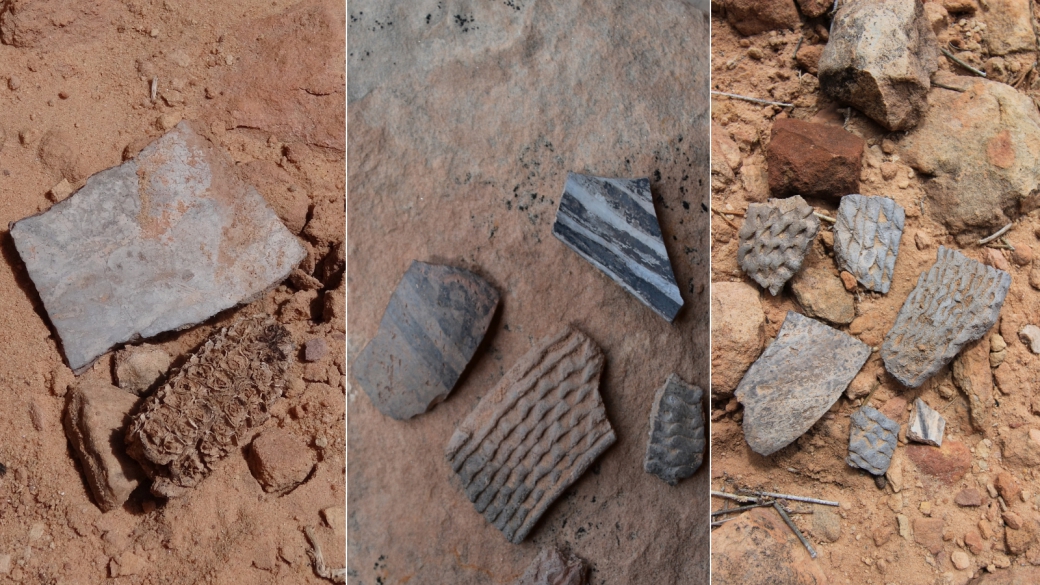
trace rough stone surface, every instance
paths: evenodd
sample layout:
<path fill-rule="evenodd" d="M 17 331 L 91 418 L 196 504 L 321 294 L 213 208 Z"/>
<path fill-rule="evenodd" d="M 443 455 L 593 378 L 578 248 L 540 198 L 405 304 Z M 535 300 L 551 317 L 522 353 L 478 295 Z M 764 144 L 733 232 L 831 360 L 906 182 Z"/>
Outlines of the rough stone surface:
<path fill-rule="evenodd" d="M 124 453 L 123 436 L 132 412 L 139 401 L 137 397 L 111 385 L 98 382 L 85 382 L 74 387 L 68 395 L 64 419 L 65 432 L 80 463 L 88 484 L 99 508 L 106 513 L 123 505 L 143 478 L 140 467 Z"/>
<path fill-rule="evenodd" d="M 832 99 L 852 105 L 891 131 L 904 130 L 913 127 L 928 109 L 928 95 L 931 74 L 937 70 L 939 53 L 935 36 L 924 16 L 921 1 L 889 0 L 852 0 L 841 3 L 831 25 L 830 36 L 819 63 L 819 77 L 821 90 Z"/>
<path fill-rule="evenodd" d="M 858 191 L 862 157 L 865 144 L 864 140 L 836 125 L 815 123 L 791 118 L 782 118 L 773 123 L 770 141 L 766 149 L 770 194 L 777 198 L 789 195 L 797 195 L 839 198 Z"/>
<path fill-rule="evenodd" d="M 928 97 L 932 107 L 918 126 L 901 141 L 902 155 L 906 162 L 925 177 L 925 211 L 946 226 L 962 246 L 989 235 L 1019 216 L 1040 206 L 1040 115 L 1030 97 L 1005 84 L 976 78 L 954 77 L 945 84 L 963 87 L 965 91 L 936 90 Z"/>
<path fill-rule="evenodd" d="M 1040 354 L 1040 327 L 1030 324 L 1022 328 L 1022 330 L 1018 333 L 1021 340 L 1030 350 L 1033 354 Z"/>
<path fill-rule="evenodd" d="M 253 187 L 239 180 L 229 157 L 197 134 L 185 121 L 142 151 L 135 159 L 93 175 L 76 194 L 43 213 L 13 223 L 10 233 L 62 344 L 70 368 L 80 373 L 114 345 L 194 325 L 222 311 L 249 300 L 287 277 L 306 252 Z"/>
<path fill-rule="evenodd" d="M 891 199 L 884 197 L 870 197 L 857 194 L 842 196 L 834 228 L 834 249 L 839 268 L 849 272 L 868 290 L 887 293 L 890 287 L 905 221 L 905 213 L 902 207 Z"/>
<path fill-rule="evenodd" d="M 253 440 L 249 447 L 247 458 L 251 472 L 266 492 L 280 494 L 286 494 L 304 482 L 313 470 L 316 462 L 314 453 L 303 439 L 283 429 L 273 428 L 262 433 Z"/>
<path fill-rule="evenodd" d="M 725 523 L 712 533 L 712 566 L 711 583 L 727 585 L 774 585 L 780 583 L 791 585 L 822 585 L 829 582 L 821 567 L 810 555 L 775 510 L 768 508 L 757 508 L 741 515 L 739 519 Z"/>
<path fill-rule="evenodd" d="M 828 0 L 798 0 L 798 7 L 802 14 L 809 18 L 816 18 L 821 16 L 832 9 L 833 3 Z"/>
<path fill-rule="evenodd" d="M 887 370 L 906 386 L 917 387 L 954 358 L 964 345 L 981 338 L 996 322 L 1011 281 L 1010 274 L 984 265 L 955 251 L 939 245 L 936 263 L 925 273 L 921 274 L 916 286 L 904 303 L 891 330 L 886 335 L 880 353 Z"/>
<path fill-rule="evenodd" d="M 1032 24 L 1032 16 L 1029 0 L 988 0 L 981 4 L 982 10 L 982 20 L 987 24 L 983 32 L 983 41 L 990 55 L 1004 55 L 1015 52 L 1036 50 L 1036 36 Z"/>
<path fill-rule="evenodd" d="M 918 397 L 914 402 L 914 407 L 911 413 L 907 436 L 911 440 L 935 446 L 941 447 L 946 422 L 942 415 L 929 406 Z"/>
<path fill-rule="evenodd" d="M 812 518 L 812 531 L 815 536 L 826 542 L 835 543 L 841 538 L 841 516 L 831 508 L 822 506 L 815 509 Z"/>
<path fill-rule="evenodd" d="M 822 319 L 835 324 L 844 325 L 851 323 L 856 317 L 853 297 L 846 289 L 840 277 L 835 275 L 828 262 L 810 263 L 792 277 L 790 288 L 807 316 Z"/>
<path fill-rule="evenodd" d="M 788 279 L 800 269 L 807 250 L 819 230 L 819 221 L 813 214 L 813 209 L 799 195 L 784 199 L 773 199 L 764 204 L 752 203 L 748 207 L 744 221 L 739 231 L 738 261 L 743 271 L 776 297 Z"/>
<path fill-rule="evenodd" d="M 1007 464 L 1020 467 L 1032 467 L 1040 465 L 1040 429 L 1028 429 L 1023 427 L 1011 431 L 1010 435 L 1002 437 L 1002 455 Z"/>
<path fill-rule="evenodd" d="M 713 399 L 725 399 L 731 395 L 750 366 L 759 356 L 766 338 L 765 331 L 766 318 L 760 302 L 759 291 L 754 287 L 744 282 L 714 282 L 711 286 L 711 378 Z"/>
<path fill-rule="evenodd" d="M 687 383 L 673 373 L 656 392 L 650 416 L 650 431 L 644 463 L 644 470 L 655 475 L 670 485 L 676 485 L 679 481 L 694 474 L 701 466 L 706 445 L 704 415 L 702 404 L 703 390 Z"/>
<path fill-rule="evenodd" d="M 114 366 L 116 379 L 120 388 L 139 395 L 143 394 L 163 377 L 169 369 L 172 362 L 170 355 L 160 347 L 145 344 L 125 348 L 116 352 Z"/>
<path fill-rule="evenodd" d="M 448 462 L 461 479 L 462 487 L 479 512 L 514 544 L 522 542 L 548 507 L 587 470 L 594 460 L 616 440 L 598 390 L 604 359 L 601 350 L 584 334 L 565 327 L 557 333 L 546 337 L 511 368 L 454 432 L 446 449 Z"/>
<path fill-rule="evenodd" d="M 552 233 L 569 247 L 603 272 L 670 323 L 683 304 L 654 208 L 649 179 L 627 179 L 605 178 L 568 172 Z"/>
<path fill-rule="evenodd" d="M 944 521 L 940 518 L 915 518 L 913 521 L 913 534 L 915 542 L 921 545 L 934 555 L 942 551 L 943 543 L 942 537 Z"/>
<path fill-rule="evenodd" d="M 728 20 L 742 35 L 749 36 L 772 30 L 795 29 L 800 25 L 800 19 L 794 0 L 722 0 Z"/>
<path fill-rule="evenodd" d="M 849 445 L 849 454 L 845 461 L 851 466 L 866 470 L 874 475 L 883 475 L 888 471 L 897 443 L 900 425 L 872 407 L 864 406 L 853 413 L 850 418 L 851 422 Z"/>
<path fill-rule="evenodd" d="M 328 344 L 324 338 L 313 338 L 304 343 L 304 360 L 308 362 L 314 362 L 319 361 L 327 355 L 328 351 Z"/>
<path fill-rule="evenodd" d="M 954 501 L 958 506 L 965 507 L 977 507 L 982 505 L 981 493 L 976 488 L 966 488 L 962 490 L 955 496 Z"/>
<path fill-rule="evenodd" d="M 869 357 L 871 348 L 851 336 L 794 312 L 788 312 L 776 339 L 746 373 L 734 395 L 744 406 L 743 426 L 745 438 L 755 452 L 767 456 L 791 443 L 811 427 L 836 401 Z"/>
<path fill-rule="evenodd" d="M 157 391 L 148 398 L 133 419 L 126 433 L 127 452 L 141 463 L 149 477 L 153 478 L 152 493 L 164 497 L 175 497 L 202 480 L 217 462 L 247 443 L 255 432 L 270 416 L 270 409 L 275 400 L 284 394 L 295 351 L 288 331 L 269 317 L 260 314 L 241 318 L 212 335 Z"/>
<path fill-rule="evenodd" d="M 484 338 L 499 301 L 499 293 L 483 279 L 468 270 L 414 261 L 397 285 L 384 313 L 376 336 L 367 344 L 353 364 L 354 375 L 376 407 L 385 415 L 398 420 L 405 420 L 427 411 L 448 396 Z"/>
<path fill-rule="evenodd" d="M 993 376 L 991 371 L 992 363 L 991 343 L 983 339 L 967 344 L 953 361 L 951 369 L 952 379 L 955 385 L 968 397 L 969 416 L 973 429 L 986 433 L 991 428 L 989 423 L 991 410 L 995 405 Z M 993 335 L 992 339 L 1000 336 Z"/>
<path fill-rule="evenodd" d="M 971 465 L 971 453 L 963 443 L 951 440 L 946 440 L 942 447 L 938 447 L 912 444 L 908 446 L 906 450 L 909 457 L 922 472 L 937 479 L 947 485 L 952 485 L 961 479 L 968 471 Z"/>
<path fill-rule="evenodd" d="M 513 585 L 584 585 L 587 568 L 583 560 L 571 553 L 565 552 L 553 546 L 541 549 L 538 555 L 521 576 Z"/>

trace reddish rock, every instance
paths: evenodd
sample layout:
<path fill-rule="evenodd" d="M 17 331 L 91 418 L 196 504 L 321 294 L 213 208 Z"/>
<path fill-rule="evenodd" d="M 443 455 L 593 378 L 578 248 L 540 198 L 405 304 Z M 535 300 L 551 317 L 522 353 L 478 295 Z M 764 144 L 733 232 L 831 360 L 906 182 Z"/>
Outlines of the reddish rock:
<path fill-rule="evenodd" d="M 974 507 L 981 506 L 982 503 L 981 494 L 977 489 L 971 488 L 961 490 L 955 497 L 954 500 L 957 505 L 964 507 Z"/>
<path fill-rule="evenodd" d="M 990 414 L 994 404 L 994 384 L 990 361 L 992 341 L 982 338 L 965 347 L 953 361 L 951 370 L 953 383 L 968 397 L 969 417 L 974 430 L 984 433 L 990 431 Z"/>
<path fill-rule="evenodd" d="M 1023 520 L 1016 512 L 1009 511 L 1002 514 L 1002 518 L 1007 527 L 1013 530 L 1018 530 L 1022 528 Z"/>
<path fill-rule="evenodd" d="M 994 485 L 998 492 L 1003 498 L 1006 503 L 1011 504 L 1021 494 L 1022 490 L 1015 478 L 1009 472 L 1002 472 L 995 478 Z"/>
<path fill-rule="evenodd" d="M 828 579 L 821 568 L 809 555 L 775 510 L 768 508 L 756 508 L 738 519 L 724 524 L 712 533 L 711 555 L 712 561 L 712 583 L 739 585 L 773 585 L 779 583 L 790 585 L 812 585 L 828 583 Z"/>
<path fill-rule="evenodd" d="M 982 538 L 976 530 L 970 530 L 965 534 L 964 539 L 965 544 L 973 554 L 977 555 L 983 551 L 984 546 Z"/>
<path fill-rule="evenodd" d="M 933 555 L 938 553 L 942 550 L 943 542 L 942 538 L 943 530 L 943 520 L 940 518 L 916 518 L 913 522 L 914 540 L 919 544 L 926 548 Z"/>
<path fill-rule="evenodd" d="M 912 444 L 907 447 L 907 454 L 922 472 L 948 485 L 952 484 L 960 480 L 970 468 L 971 462 L 971 454 L 967 447 L 961 442 L 952 440 L 946 440 L 941 447 Z"/>
<path fill-rule="evenodd" d="M 1006 526 L 1005 535 L 1005 542 L 1009 554 L 1016 555 L 1020 555 L 1027 552 L 1036 543 L 1038 528 L 1036 521 L 1030 518 L 1023 518 L 1014 512 L 1005 512 L 1003 518 Z"/>
<path fill-rule="evenodd" d="M 313 338 L 304 343 L 304 360 L 308 362 L 315 362 L 320 360 L 328 353 L 328 345 L 324 338 Z"/>
<path fill-rule="evenodd" d="M 888 400 L 879 410 L 889 418 L 897 422 L 902 422 L 906 420 L 906 410 L 908 403 L 907 399 L 902 396 L 897 396 Z"/>
<path fill-rule="evenodd" d="M 833 4 L 830 0 L 798 0 L 798 7 L 803 15 L 809 18 L 816 18 L 823 15 L 832 8 Z"/>
<path fill-rule="evenodd" d="M 801 24 L 800 18 L 794 0 L 723 0 L 728 22 L 742 35 L 755 35 L 766 31 L 783 29 L 794 30 Z"/>
<path fill-rule="evenodd" d="M 773 197 L 782 197 L 795 194 L 806 196 L 823 196 L 835 198 L 858 192 L 861 163 L 865 141 L 839 127 L 786 118 L 775 121 L 773 125 L 770 142 L 766 154 L 770 190 Z"/>
<path fill-rule="evenodd" d="M 1033 252 L 1030 246 L 1023 243 L 1015 243 L 1015 251 L 1012 252 L 1012 259 L 1018 266 L 1026 266 L 1031 264 L 1033 259 Z"/>
<path fill-rule="evenodd" d="M 818 74 L 818 68 L 819 60 L 823 50 L 823 45 L 811 45 L 803 46 L 798 52 L 796 58 L 797 64 L 803 69 L 814 75 Z"/>
<path fill-rule="evenodd" d="M 256 438 L 250 446 L 247 458 L 251 472 L 265 491 L 281 494 L 291 491 L 306 479 L 315 466 L 315 457 L 313 452 L 302 438 L 280 428 L 275 428 L 265 432 Z"/>
<path fill-rule="evenodd" d="M 1031 467 L 1040 465 L 1040 430 L 1023 428 L 1012 430 L 1010 436 L 1002 438 L 1002 453 L 1006 464 L 1017 467 Z"/>
<path fill-rule="evenodd" d="M 841 280 L 846 290 L 851 292 L 856 289 L 857 283 L 856 277 L 850 273 L 846 271 L 841 271 L 840 276 Z"/>
<path fill-rule="evenodd" d="M 1008 262 L 1001 251 L 1002 250 L 991 248 L 987 248 L 985 253 L 984 262 L 985 264 L 1004 271 L 1009 272 L 1011 270 Z"/>

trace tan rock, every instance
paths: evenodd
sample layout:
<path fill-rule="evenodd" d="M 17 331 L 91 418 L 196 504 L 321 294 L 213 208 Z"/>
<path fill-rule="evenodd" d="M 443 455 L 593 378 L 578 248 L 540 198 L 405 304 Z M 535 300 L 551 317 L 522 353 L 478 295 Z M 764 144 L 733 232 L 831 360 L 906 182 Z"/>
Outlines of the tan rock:
<path fill-rule="evenodd" d="M 743 282 L 716 282 L 712 284 L 711 296 L 712 374 L 711 379 L 713 399 L 725 398 L 732 394 L 750 365 L 760 356 L 765 339 L 765 314 L 762 309 L 758 289 Z"/>
<path fill-rule="evenodd" d="M 314 468 L 316 461 L 314 452 L 303 439 L 283 429 L 274 428 L 266 431 L 253 440 L 250 446 L 247 459 L 251 471 L 264 490 L 271 493 L 284 494 L 293 490 L 306 479 Z"/>
<path fill-rule="evenodd" d="M 120 388 L 129 392 L 140 395 L 152 387 L 164 376 L 171 366 L 172 358 L 164 349 L 153 345 L 144 344 L 135 346 L 129 346 L 116 352 L 114 366 L 116 379 Z"/>

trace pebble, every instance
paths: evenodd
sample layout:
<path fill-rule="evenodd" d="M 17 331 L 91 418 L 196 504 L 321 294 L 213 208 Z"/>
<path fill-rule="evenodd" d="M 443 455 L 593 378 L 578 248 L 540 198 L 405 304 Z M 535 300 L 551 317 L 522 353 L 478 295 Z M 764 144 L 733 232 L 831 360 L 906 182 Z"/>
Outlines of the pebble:
<path fill-rule="evenodd" d="M 925 250 L 931 247 L 933 242 L 932 238 L 926 233 L 922 231 L 917 231 L 914 236 L 915 244 L 918 250 Z"/>
<path fill-rule="evenodd" d="M 897 514 L 896 517 L 900 536 L 906 540 L 910 540 L 911 537 L 910 532 L 910 525 L 908 517 L 902 514 Z"/>
<path fill-rule="evenodd" d="M 1022 342 L 1035 354 L 1040 354 L 1040 327 L 1030 324 L 1024 327 L 1019 333 L 1019 336 Z"/>
<path fill-rule="evenodd" d="M 304 360 L 308 362 L 315 362 L 321 360 L 328 352 L 328 344 L 324 338 L 313 338 L 304 343 Z"/>
<path fill-rule="evenodd" d="M 964 551 L 954 551 L 951 556 L 951 560 L 954 566 L 959 570 L 966 570 L 971 564 L 970 557 Z"/>
<path fill-rule="evenodd" d="M 8 86 L 11 91 L 16 90 L 21 87 L 21 83 L 20 79 L 16 76 L 12 75 L 8 80 Z"/>
<path fill-rule="evenodd" d="M 1002 514 L 1002 518 L 1006 526 L 1014 530 L 1019 530 L 1022 526 L 1022 518 L 1018 514 L 1014 512 L 1009 511 Z"/>
<path fill-rule="evenodd" d="M 856 277 L 849 272 L 845 271 L 841 271 L 840 276 L 842 282 L 844 286 L 847 291 L 854 291 L 857 285 Z"/>
<path fill-rule="evenodd" d="M 273 428 L 265 432 L 255 439 L 250 446 L 247 458 L 251 472 L 266 492 L 284 494 L 294 489 L 308 477 L 315 465 L 315 454 L 299 437 L 279 428 Z"/>
<path fill-rule="evenodd" d="M 984 548 L 983 542 L 978 532 L 973 530 L 965 533 L 964 540 L 965 544 L 973 554 L 979 554 Z"/>
<path fill-rule="evenodd" d="M 977 489 L 971 488 L 967 488 L 962 490 L 955 496 L 954 501 L 958 506 L 967 507 L 974 507 L 981 506 L 982 502 L 981 495 Z"/>
<path fill-rule="evenodd" d="M 1021 488 L 1013 476 L 1007 472 L 1000 472 L 994 482 L 994 486 L 999 495 L 1003 497 L 1005 502 L 1011 502 L 1021 494 Z"/>
<path fill-rule="evenodd" d="M 1033 253 L 1031 247 L 1025 244 L 1018 243 L 1020 244 L 1015 244 L 1015 249 L 1012 253 L 1012 261 L 1016 264 L 1022 266 L 1026 266 L 1032 263 L 1033 257 Z"/>
<path fill-rule="evenodd" d="M 933 507 L 931 501 L 924 501 L 920 503 L 919 508 L 922 514 L 926 516 L 931 516 Z"/>

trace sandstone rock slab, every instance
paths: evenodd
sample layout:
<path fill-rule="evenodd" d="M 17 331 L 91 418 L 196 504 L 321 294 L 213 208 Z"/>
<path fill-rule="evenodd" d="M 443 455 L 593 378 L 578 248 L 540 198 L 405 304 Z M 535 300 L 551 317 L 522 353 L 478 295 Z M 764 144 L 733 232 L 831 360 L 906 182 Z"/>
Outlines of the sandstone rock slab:
<path fill-rule="evenodd" d="M 931 74 L 937 70 L 939 52 L 935 36 L 925 18 L 921 1 L 889 0 L 851 0 L 841 3 L 832 21 L 830 35 L 819 62 L 820 90 L 833 99 L 853 106 L 892 132 L 912 128 L 927 110 Z"/>
<path fill-rule="evenodd" d="M 462 487 L 479 512 L 514 544 L 522 542 L 548 507 L 616 440 L 598 390 L 604 359 L 601 351 L 584 333 L 566 327 L 542 340 L 510 369 L 454 432 L 446 449 L 448 462 L 461 480 Z"/>
<path fill-rule="evenodd" d="M 770 193 L 774 197 L 797 195 L 839 198 L 858 191 L 861 163 L 865 142 L 862 138 L 846 131 L 840 126 L 809 122 L 792 118 L 782 118 L 773 123 L 770 141 L 766 149 Z"/>
<path fill-rule="evenodd" d="M 126 434 L 127 452 L 138 461 L 153 480 L 152 493 L 164 497 L 176 497 L 202 480 L 221 459 L 249 442 L 255 432 L 270 416 L 270 407 L 285 391 L 295 351 L 289 331 L 269 317 L 260 314 L 240 318 L 229 326 L 216 332 L 170 377 L 166 383 L 147 399 L 132 420 Z"/>
<path fill-rule="evenodd" d="M 681 480 L 694 474 L 701 466 L 706 445 L 704 415 L 702 404 L 703 390 L 699 387 L 688 384 L 673 373 L 655 394 L 650 416 L 649 440 L 644 460 L 644 471 L 656 475 L 673 487 Z"/>
<path fill-rule="evenodd" d="M 925 273 L 921 274 L 917 284 L 904 303 L 891 330 L 886 335 L 880 353 L 887 370 L 907 387 L 917 387 L 956 356 L 964 345 L 981 338 L 996 322 L 1011 281 L 1009 274 L 968 258 L 956 251 L 939 246 L 936 263 Z"/>
<path fill-rule="evenodd" d="M 712 282 L 711 288 L 711 390 L 714 400 L 728 398 L 732 393 L 749 367 L 760 355 L 765 339 L 766 318 L 761 303 L 758 289 L 744 282 Z"/>
<path fill-rule="evenodd" d="M 788 312 L 776 339 L 746 373 L 735 393 L 745 410 L 743 426 L 745 438 L 755 452 L 767 456 L 791 443 L 811 427 L 831 407 L 865 363 L 870 353 L 869 346 L 842 332 L 794 312 Z"/>
<path fill-rule="evenodd" d="M 249 447 L 247 459 L 251 472 L 266 492 L 280 494 L 286 494 L 304 482 L 314 469 L 316 458 L 313 451 L 302 438 L 280 428 L 273 428 L 262 433 L 253 440 Z"/>
<path fill-rule="evenodd" d="M 813 559 L 784 522 L 776 511 L 770 508 L 755 508 L 737 519 L 726 523 L 712 533 L 712 582 L 727 585 L 774 585 L 778 583 L 793 585 L 821 585 L 829 582 L 820 565 Z"/>
<path fill-rule="evenodd" d="M 819 230 L 819 221 L 813 214 L 813 209 L 798 195 L 784 199 L 772 199 L 763 204 L 753 203 L 748 206 L 744 221 L 739 231 L 738 261 L 743 271 L 776 296 L 789 278 L 801 268 L 808 247 Z"/>
<path fill-rule="evenodd" d="M 427 411 L 448 396 L 480 344 L 490 324 L 499 300 L 499 293 L 482 278 L 465 269 L 413 261 L 392 294 L 375 337 L 367 344 L 353 364 L 353 373 L 375 406 L 385 415 L 398 420 L 405 420 Z"/>
<path fill-rule="evenodd" d="M 940 413 L 934 410 L 918 397 L 914 402 L 914 406 L 910 417 L 910 421 L 906 437 L 914 441 L 935 446 L 941 447 L 946 422 Z"/>
<path fill-rule="evenodd" d="M 161 379 L 169 369 L 172 362 L 170 355 L 160 347 L 143 344 L 136 346 L 130 346 L 116 352 L 114 367 L 117 384 L 124 390 L 140 395 L 144 393 Z"/>
<path fill-rule="evenodd" d="M 851 466 L 863 469 L 877 476 L 884 475 L 889 468 L 897 443 L 897 437 L 900 429 L 900 425 L 871 406 L 864 406 L 853 413 L 850 418 L 851 422 L 849 446 L 849 454 L 845 461 Z"/>
<path fill-rule="evenodd" d="M 568 172 L 552 233 L 568 246 L 669 322 L 673 320 L 683 304 L 657 218 L 650 189 L 649 179 L 618 179 L 597 177 Z"/>
<path fill-rule="evenodd" d="M 839 267 L 853 275 L 868 290 L 885 293 L 889 290 L 905 221 L 905 213 L 902 207 L 888 197 L 870 197 L 857 194 L 848 194 L 841 199 L 834 229 L 834 251 Z"/>
<path fill-rule="evenodd" d="M 182 122 L 131 160 L 90 177 L 76 194 L 42 213 L 13 223 L 9 232 L 61 340 L 68 366 L 79 374 L 114 345 L 193 325 L 253 298 L 284 279 L 305 256 L 305 251 L 255 189 L 238 179 L 229 156 L 198 135 L 189 123 Z"/>
<path fill-rule="evenodd" d="M 513 585 L 585 585 L 587 569 L 584 561 L 572 553 L 565 552 L 554 546 L 550 546 L 541 549 L 537 557 L 527 568 L 523 574 Z"/>
<path fill-rule="evenodd" d="M 132 412 L 140 401 L 137 397 L 111 385 L 98 382 L 87 382 L 74 387 L 68 395 L 64 419 L 65 432 L 81 465 L 98 507 L 105 512 L 118 508 L 126 502 L 132 492 L 144 478 L 140 468 L 124 451 L 124 435 Z"/>

